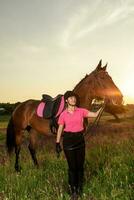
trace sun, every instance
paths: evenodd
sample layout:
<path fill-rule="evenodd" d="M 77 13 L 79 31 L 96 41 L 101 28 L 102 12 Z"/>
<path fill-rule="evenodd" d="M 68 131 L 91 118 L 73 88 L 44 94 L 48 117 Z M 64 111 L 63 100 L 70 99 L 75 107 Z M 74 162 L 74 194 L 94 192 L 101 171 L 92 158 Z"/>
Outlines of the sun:
<path fill-rule="evenodd" d="M 129 79 L 126 79 L 123 83 L 120 88 L 123 94 L 124 98 L 124 99 L 126 102 L 127 103 L 134 103 L 134 79 L 130 79 L 130 77 L 127 78 Z"/>
<path fill-rule="evenodd" d="M 125 81 L 124 85 L 122 85 L 122 89 L 125 95 L 132 96 L 134 96 L 134 88 L 133 90 L 134 84 L 134 80 L 129 80 Z"/>

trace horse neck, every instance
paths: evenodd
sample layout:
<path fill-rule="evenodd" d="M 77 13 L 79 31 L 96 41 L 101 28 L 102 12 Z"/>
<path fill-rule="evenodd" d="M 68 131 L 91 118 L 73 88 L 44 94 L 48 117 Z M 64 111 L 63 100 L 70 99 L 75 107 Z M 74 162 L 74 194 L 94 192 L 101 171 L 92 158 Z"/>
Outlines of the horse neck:
<path fill-rule="evenodd" d="M 91 107 L 92 99 L 87 99 L 89 100 L 85 101 L 81 99 L 80 100 L 80 107 L 87 108 L 85 109 L 90 109 Z"/>
<path fill-rule="evenodd" d="M 93 98 L 94 97 L 90 96 L 90 93 L 92 95 L 89 91 L 89 95 L 88 96 L 87 93 L 84 89 L 78 90 L 79 89 L 75 90 L 76 89 L 72 90 L 79 96 L 79 101 L 80 99 L 79 106 L 87 109 L 88 109 L 92 106 L 91 105 Z"/>

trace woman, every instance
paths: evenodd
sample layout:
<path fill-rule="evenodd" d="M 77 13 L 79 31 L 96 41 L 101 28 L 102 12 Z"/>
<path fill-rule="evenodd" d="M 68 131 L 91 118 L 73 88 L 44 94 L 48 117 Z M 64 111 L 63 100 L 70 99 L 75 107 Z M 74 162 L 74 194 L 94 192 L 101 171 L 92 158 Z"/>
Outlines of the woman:
<path fill-rule="evenodd" d="M 84 129 L 83 122 L 84 118 L 93 117 L 97 117 L 100 111 L 101 111 L 101 107 L 97 112 L 90 112 L 89 110 L 82 108 L 80 108 L 76 106 L 78 101 L 77 95 L 72 91 L 68 91 L 64 94 L 64 98 L 67 105 L 66 109 L 62 112 L 59 118 L 58 122 L 59 126 L 56 139 L 56 152 L 59 154 L 61 151 L 60 141 L 62 133 L 64 130 L 63 137 L 63 148 L 68 165 L 68 178 L 69 184 L 71 189 L 72 199 L 77 199 L 79 194 L 80 196 L 82 193 L 83 182 L 84 172 L 85 149 L 85 147 L 84 134 L 83 136 Z"/>

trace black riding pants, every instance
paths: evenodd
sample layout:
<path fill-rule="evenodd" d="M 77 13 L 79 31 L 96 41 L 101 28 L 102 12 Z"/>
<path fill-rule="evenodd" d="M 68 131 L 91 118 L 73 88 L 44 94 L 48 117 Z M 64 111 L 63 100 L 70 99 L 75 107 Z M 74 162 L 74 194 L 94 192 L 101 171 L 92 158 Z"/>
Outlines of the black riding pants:
<path fill-rule="evenodd" d="M 82 189 L 84 173 L 84 169 L 85 151 L 85 144 L 84 137 L 82 132 L 73 133 L 69 132 L 64 132 L 63 139 L 63 147 L 65 155 L 67 160 L 68 166 L 68 181 L 71 188 L 72 190 L 75 186 L 76 189 Z"/>

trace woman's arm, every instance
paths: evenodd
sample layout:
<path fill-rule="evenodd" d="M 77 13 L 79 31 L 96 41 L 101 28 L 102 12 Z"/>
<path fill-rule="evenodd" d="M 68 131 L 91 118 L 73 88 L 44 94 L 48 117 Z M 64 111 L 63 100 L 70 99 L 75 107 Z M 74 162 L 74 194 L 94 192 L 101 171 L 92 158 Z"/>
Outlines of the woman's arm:
<path fill-rule="evenodd" d="M 56 143 L 59 143 L 61 138 L 61 136 L 63 129 L 64 125 L 62 125 L 60 124 L 58 128 L 56 140 Z"/>
<path fill-rule="evenodd" d="M 94 112 L 89 111 L 87 117 L 93 117 L 93 118 L 98 116 L 98 115 L 102 109 L 102 106 L 98 111 Z"/>

